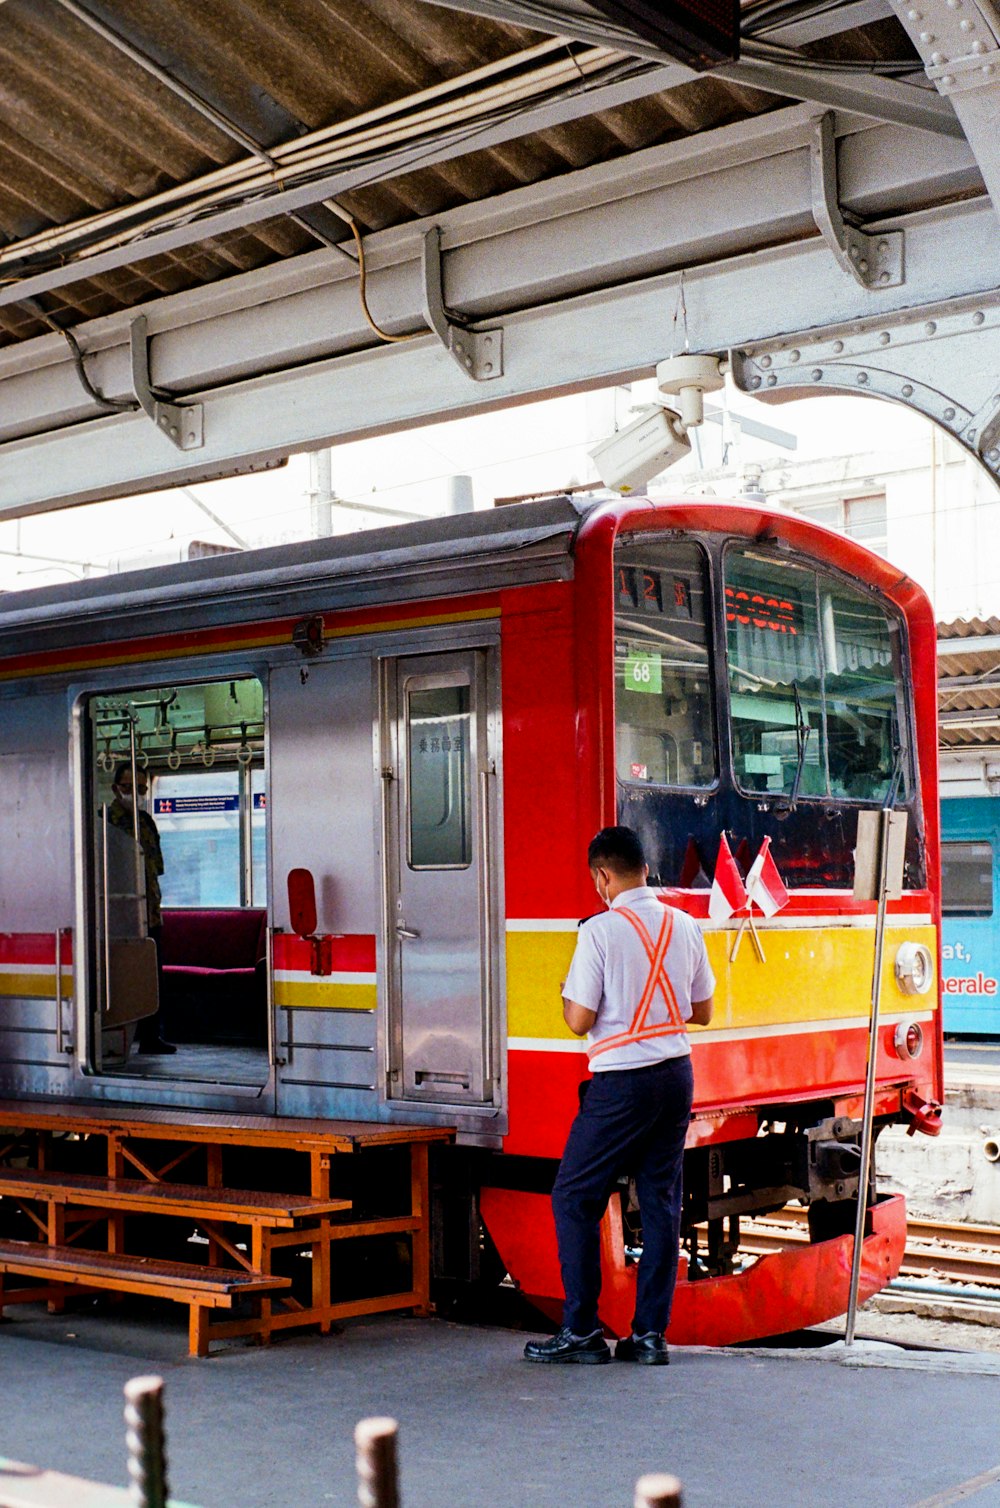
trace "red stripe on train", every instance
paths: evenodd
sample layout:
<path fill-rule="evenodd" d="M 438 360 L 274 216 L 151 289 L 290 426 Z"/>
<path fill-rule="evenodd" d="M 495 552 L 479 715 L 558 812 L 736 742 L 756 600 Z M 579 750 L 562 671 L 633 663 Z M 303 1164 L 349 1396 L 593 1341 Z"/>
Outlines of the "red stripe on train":
<path fill-rule="evenodd" d="M 376 969 L 376 940 L 374 935 L 349 934 L 331 936 L 328 943 L 331 972 L 375 973 Z M 292 935 L 279 933 L 274 937 L 274 963 L 276 968 L 311 973 L 314 952 L 309 941 Z"/>
<path fill-rule="evenodd" d="M 820 1024 L 814 1032 L 752 1038 L 726 1042 L 694 1041 L 695 1113 L 718 1116 L 784 1104 L 856 1097 L 864 1085 L 867 1032 L 864 1027 L 824 1029 Z M 577 1105 L 580 1082 L 589 1075 L 583 1053 L 514 1049 L 508 1056 L 508 1098 L 510 1131 L 503 1145 L 506 1153 L 560 1158 Z M 917 1065 L 904 1064 L 889 1048 L 896 1026 L 881 1027 L 878 1072 L 889 1099 L 879 1113 L 898 1111 L 900 1085 L 915 1085 L 928 1099 L 933 1097 L 934 1067 L 931 1053 Z"/>
<path fill-rule="evenodd" d="M 48 966 L 54 969 L 56 957 L 55 932 L 47 933 L 0 933 L 0 964 Z M 63 934 L 61 950 L 62 964 L 67 966 L 72 964 L 72 937 L 68 932 Z"/>

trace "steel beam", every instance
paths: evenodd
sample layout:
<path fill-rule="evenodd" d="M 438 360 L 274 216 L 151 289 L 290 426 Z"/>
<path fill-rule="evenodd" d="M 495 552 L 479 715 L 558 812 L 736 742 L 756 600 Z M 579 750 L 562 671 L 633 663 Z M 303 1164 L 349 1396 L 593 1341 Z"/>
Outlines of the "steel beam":
<path fill-rule="evenodd" d="M 947 432 L 1000 481 L 1000 290 L 891 312 L 820 329 L 811 328 L 770 341 L 749 344 L 733 353 L 733 376 L 739 388 L 764 400 L 781 401 L 832 390 L 882 398 L 917 409 Z M 966 640 L 964 653 L 978 652 L 982 640 Z"/>
<path fill-rule="evenodd" d="M 992 0 L 900 0 L 891 0 L 892 8 L 903 27 L 907 30 L 925 65 L 926 72 L 942 96 L 949 101 L 974 152 L 994 204 L 1000 207 L 1000 139 L 997 132 L 997 119 L 1000 112 L 1000 14 Z"/>
<path fill-rule="evenodd" d="M 984 197 L 906 214 L 901 207 L 975 189 L 979 182 L 966 147 L 885 126 L 852 131 L 840 144 L 841 195 L 846 205 L 869 218 L 893 207 L 893 226 L 907 231 L 908 279 L 905 288 L 868 292 L 840 272 L 812 225 L 809 174 L 813 113 L 799 107 L 524 189 L 442 216 L 445 299 L 462 316 L 504 324 L 504 373 L 484 387 L 467 381 L 433 336 L 377 347 L 361 315 L 355 281 L 341 259 L 322 251 L 147 305 L 152 384 L 204 405 L 204 446 L 182 456 L 140 416 L 98 417 L 80 386 L 63 340 L 53 335 L 0 351 L 0 518 L 232 472 L 296 450 L 647 373 L 668 352 L 678 269 L 685 268 L 691 344 L 710 351 L 769 340 L 776 332 L 873 318 L 908 317 L 916 306 L 992 291 L 1000 234 Z M 378 317 L 397 330 L 422 327 L 421 255 L 427 223 L 389 230 L 370 238 L 370 299 Z M 129 394 L 128 314 L 92 322 L 78 331 L 92 379 L 108 395 Z M 964 384 L 971 394 L 981 362 L 973 361 Z M 993 330 L 992 315 L 977 348 L 985 349 Z"/>
<path fill-rule="evenodd" d="M 834 70 L 796 69 L 793 63 L 777 63 L 744 56 L 738 61 L 711 69 L 710 74 L 736 84 L 876 119 L 960 137 L 963 129 L 950 105 L 931 91 L 880 76 Z M 516 0 L 434 0 L 437 4 L 542 32 L 611 47 L 662 63 L 667 60 L 661 48 L 617 27 L 591 7 L 577 3 L 554 5 L 547 15 L 544 4 L 521 4 Z M 858 3 L 838 6 L 802 21 L 788 22 L 761 30 L 768 40 L 792 47 L 819 41 L 888 15 L 888 4 L 878 0 L 862 0 Z M 701 76 L 679 64 L 671 64 L 677 71 L 677 84 Z"/>

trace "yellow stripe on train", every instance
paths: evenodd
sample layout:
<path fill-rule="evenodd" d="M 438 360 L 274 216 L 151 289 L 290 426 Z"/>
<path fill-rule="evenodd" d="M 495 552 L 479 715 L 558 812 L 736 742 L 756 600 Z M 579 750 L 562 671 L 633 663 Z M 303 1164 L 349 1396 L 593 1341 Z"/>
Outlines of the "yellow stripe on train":
<path fill-rule="evenodd" d="M 29 972 L 0 969 L 0 998 L 25 998 L 54 1000 L 56 993 L 56 977 L 54 972 Z M 62 988 L 63 999 L 73 999 L 73 986 L 71 970 L 67 969 L 63 973 Z"/>
<path fill-rule="evenodd" d="M 377 1004 L 377 987 L 375 983 L 347 983 L 320 978 L 314 980 L 307 977 L 299 980 L 276 979 L 274 987 L 274 998 L 276 1006 L 295 1009 L 332 1009 L 362 1011 L 375 1011 Z"/>
<path fill-rule="evenodd" d="M 736 932 L 728 930 L 705 933 L 705 941 L 717 983 L 712 1027 L 692 1029 L 697 1032 L 859 1017 L 868 1015 L 874 942 L 873 927 L 835 927 L 771 928 L 757 923 L 766 962 L 759 962 L 749 935 L 745 934 L 735 962 L 729 962 Z M 561 1019 L 560 990 L 575 948 L 575 931 L 521 930 L 515 926 L 506 936 L 508 1032 L 511 1037 L 572 1040 L 572 1035 Z M 922 942 L 930 951 L 937 967 L 935 929 L 931 926 L 903 922 L 887 927 L 882 976 L 884 1009 L 936 1009 L 936 991 L 922 996 L 904 995 L 894 973 L 895 954 L 901 942 Z"/>

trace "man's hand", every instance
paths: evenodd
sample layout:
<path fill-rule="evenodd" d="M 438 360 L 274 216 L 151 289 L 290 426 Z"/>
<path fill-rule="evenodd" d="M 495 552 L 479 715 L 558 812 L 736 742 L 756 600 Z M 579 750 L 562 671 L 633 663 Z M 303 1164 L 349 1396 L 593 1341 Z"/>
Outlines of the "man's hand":
<path fill-rule="evenodd" d="M 597 1012 L 589 1009 L 570 999 L 563 998 L 563 1013 L 566 1024 L 573 1033 L 578 1036 L 584 1036 L 592 1027 L 596 1019 Z"/>

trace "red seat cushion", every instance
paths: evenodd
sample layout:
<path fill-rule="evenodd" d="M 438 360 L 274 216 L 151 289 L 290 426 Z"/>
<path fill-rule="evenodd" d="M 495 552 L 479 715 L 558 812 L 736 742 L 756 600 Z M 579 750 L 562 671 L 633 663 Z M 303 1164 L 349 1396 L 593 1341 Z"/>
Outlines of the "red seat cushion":
<path fill-rule="evenodd" d="M 264 953 L 266 912 L 262 908 L 188 909 L 164 909 L 161 942 L 161 959 L 164 967 L 182 967 L 201 970 L 252 969 Z"/>

